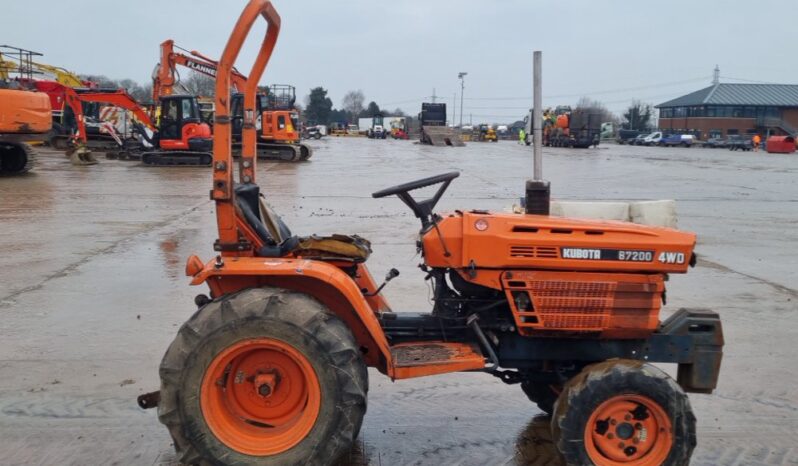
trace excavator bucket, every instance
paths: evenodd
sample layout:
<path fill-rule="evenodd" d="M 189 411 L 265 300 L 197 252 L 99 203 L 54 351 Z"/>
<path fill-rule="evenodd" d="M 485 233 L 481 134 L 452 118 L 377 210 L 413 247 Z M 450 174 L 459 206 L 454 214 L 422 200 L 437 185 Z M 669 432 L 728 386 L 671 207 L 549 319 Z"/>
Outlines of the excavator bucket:
<path fill-rule="evenodd" d="M 68 151 L 67 154 L 70 160 L 73 165 L 93 165 L 98 163 L 98 161 L 89 149 L 82 145 Z"/>

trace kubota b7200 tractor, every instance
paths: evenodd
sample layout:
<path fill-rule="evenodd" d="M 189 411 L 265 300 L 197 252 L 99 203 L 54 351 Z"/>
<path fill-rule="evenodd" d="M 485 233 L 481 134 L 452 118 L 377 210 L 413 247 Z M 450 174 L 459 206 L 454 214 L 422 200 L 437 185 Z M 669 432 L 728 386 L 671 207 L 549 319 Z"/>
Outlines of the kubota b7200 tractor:
<path fill-rule="evenodd" d="M 695 420 L 685 391 L 708 393 L 716 387 L 723 341 L 718 315 L 706 310 L 681 310 L 660 324 L 658 317 L 667 273 L 684 273 L 694 261 L 694 234 L 633 224 L 553 218 L 546 215 L 510 214 L 471 210 L 437 214 L 433 208 L 458 173 L 447 173 L 374 192 L 374 198 L 398 196 L 422 222 L 417 247 L 424 257 L 421 266 L 434 286 L 434 308 L 428 313 L 392 312 L 365 264 L 371 251 L 369 242 L 357 236 L 296 236 L 268 207 L 255 181 L 256 149 L 255 106 L 256 86 L 273 51 L 281 20 L 268 0 L 251 0 L 241 15 L 222 55 L 216 82 L 212 198 L 215 202 L 219 237 L 214 246 L 218 256 L 206 263 L 191 255 L 185 269 L 193 285 L 208 284 L 211 296 L 197 295 L 198 309 L 181 328 L 160 365 L 161 390 L 139 397 L 141 407 L 157 406 L 159 418 L 168 428 L 181 461 L 188 464 L 329 465 L 351 447 L 365 415 L 369 366 L 395 380 L 460 371 L 481 371 L 520 387 L 551 417 L 553 436 L 568 465 L 686 465 L 696 442 Z M 260 15 L 268 21 L 268 30 L 246 84 L 240 181 L 234 183 L 230 115 L 230 72 L 251 27 Z M 651 362 L 679 364 L 675 381 Z M 438 185 L 437 193 L 427 200 L 415 199 L 413 191 Z"/>

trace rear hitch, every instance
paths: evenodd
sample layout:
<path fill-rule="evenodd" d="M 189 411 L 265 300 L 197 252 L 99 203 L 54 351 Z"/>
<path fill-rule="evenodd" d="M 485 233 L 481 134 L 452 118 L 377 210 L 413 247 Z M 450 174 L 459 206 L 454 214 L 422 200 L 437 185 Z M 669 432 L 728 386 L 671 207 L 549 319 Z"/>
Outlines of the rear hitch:
<path fill-rule="evenodd" d="M 156 408 L 160 401 L 160 391 L 156 391 L 144 394 L 137 397 L 137 402 L 139 406 L 143 409 L 147 409 Z"/>

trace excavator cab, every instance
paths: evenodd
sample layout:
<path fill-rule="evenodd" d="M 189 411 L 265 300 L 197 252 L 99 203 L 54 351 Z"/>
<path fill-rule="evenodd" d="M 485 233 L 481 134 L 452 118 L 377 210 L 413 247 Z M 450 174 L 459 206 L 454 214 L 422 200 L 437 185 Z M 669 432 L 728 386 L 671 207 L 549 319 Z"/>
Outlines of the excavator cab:
<path fill-rule="evenodd" d="M 159 98 L 161 108 L 159 126 L 160 147 L 165 150 L 185 150 L 201 152 L 209 152 L 212 147 L 212 141 L 210 129 L 206 123 L 202 122 L 198 103 L 195 96 L 183 95 L 170 95 Z"/>
<path fill-rule="evenodd" d="M 284 100 L 274 100 L 270 94 L 258 94 L 256 101 L 257 126 L 259 130 L 259 137 L 266 141 L 281 143 L 295 143 L 300 140 L 299 123 L 299 116 L 297 111 L 291 106 L 281 103 Z M 243 94 L 237 93 L 232 96 L 232 115 L 233 136 L 236 141 L 240 140 L 243 124 Z"/>
<path fill-rule="evenodd" d="M 300 142 L 300 131 L 299 112 L 294 108 L 295 96 L 294 87 L 289 85 L 272 85 L 267 93 L 260 92 L 256 96 L 255 125 L 258 130 L 258 157 L 262 159 L 280 160 L 293 162 L 308 160 L 312 155 L 312 148 Z M 244 93 L 233 93 L 231 97 L 231 125 L 234 151 L 239 152 L 243 130 L 244 114 Z"/>

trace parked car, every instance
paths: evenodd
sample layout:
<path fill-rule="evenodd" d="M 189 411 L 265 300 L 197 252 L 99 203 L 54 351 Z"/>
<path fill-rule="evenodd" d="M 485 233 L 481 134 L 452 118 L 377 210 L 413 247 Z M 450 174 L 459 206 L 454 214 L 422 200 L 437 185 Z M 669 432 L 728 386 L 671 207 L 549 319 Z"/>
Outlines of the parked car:
<path fill-rule="evenodd" d="M 650 146 L 654 145 L 658 145 L 661 140 L 663 137 L 663 133 L 661 132 L 654 132 L 644 137 L 643 141 L 643 145 Z"/>
<path fill-rule="evenodd" d="M 633 139 L 628 143 L 631 145 L 639 146 L 641 145 L 645 145 L 645 138 L 649 135 L 647 134 L 640 134 Z"/>
<path fill-rule="evenodd" d="M 691 135 L 686 135 L 672 134 L 661 138 L 658 145 L 663 146 L 675 146 L 690 147 L 694 141 L 694 137 Z"/>
<path fill-rule="evenodd" d="M 709 138 L 706 142 L 705 141 L 702 145 L 703 148 L 723 148 L 727 147 L 727 142 L 725 139 L 718 137 Z"/>
<path fill-rule="evenodd" d="M 732 151 L 740 150 L 747 151 L 752 150 L 753 146 L 752 142 L 750 137 L 746 136 L 736 135 L 732 135 L 727 138 L 726 146 Z"/>
<path fill-rule="evenodd" d="M 632 144 L 635 139 L 640 135 L 640 131 L 634 130 L 623 129 L 619 129 L 617 134 L 616 141 L 619 144 Z"/>
<path fill-rule="evenodd" d="M 326 129 L 319 126 L 311 126 L 306 128 L 304 137 L 307 139 L 319 139 L 326 134 Z"/>

